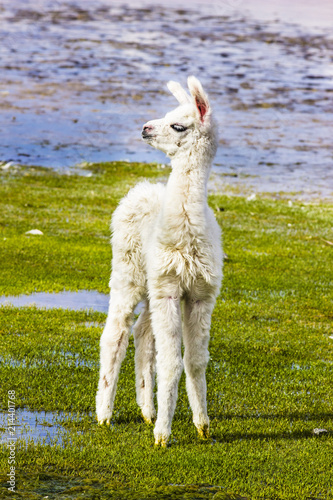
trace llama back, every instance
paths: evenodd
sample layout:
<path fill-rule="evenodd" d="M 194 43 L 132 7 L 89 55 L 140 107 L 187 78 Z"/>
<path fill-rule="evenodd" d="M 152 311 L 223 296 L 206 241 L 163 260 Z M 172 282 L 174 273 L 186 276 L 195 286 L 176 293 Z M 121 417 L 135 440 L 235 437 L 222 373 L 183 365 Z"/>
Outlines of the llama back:
<path fill-rule="evenodd" d="M 144 268 L 144 261 L 142 252 L 143 240 L 149 237 L 149 233 L 151 233 L 160 210 L 165 190 L 165 186 L 160 183 L 153 184 L 147 181 L 143 181 L 130 190 L 128 194 L 122 200 L 113 214 L 111 224 L 112 237 L 111 239 L 113 256 L 112 261 L 112 268 L 113 270 L 110 282 L 111 288 L 116 278 L 116 274 L 123 273 L 128 276 L 129 280 L 134 280 L 136 285 L 144 288 L 146 279 Z"/>

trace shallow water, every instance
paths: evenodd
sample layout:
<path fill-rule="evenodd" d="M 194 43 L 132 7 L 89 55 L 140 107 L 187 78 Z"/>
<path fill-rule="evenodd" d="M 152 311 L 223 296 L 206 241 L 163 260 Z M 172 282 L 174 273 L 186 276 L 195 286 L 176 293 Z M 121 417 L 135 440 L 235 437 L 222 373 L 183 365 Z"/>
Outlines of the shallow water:
<path fill-rule="evenodd" d="M 82 291 L 74 292 L 66 291 L 58 293 L 52 293 L 38 292 L 27 295 L 11 296 L 4 296 L 0 297 L 0 305 L 12 305 L 15 307 L 20 307 L 34 305 L 37 307 L 42 307 L 47 309 L 52 308 L 59 308 L 79 310 L 92 309 L 96 311 L 107 313 L 108 309 L 109 295 L 104 294 L 96 291 L 88 291 L 84 290 Z"/>
<path fill-rule="evenodd" d="M 58 412 L 32 411 L 25 409 L 16 409 L 14 415 L 15 429 L 15 433 L 14 437 L 21 440 L 28 441 L 49 443 L 60 440 L 59 430 L 63 430 L 62 426 L 58 423 L 63 414 Z M 9 436 L 8 429 L 8 413 L 2 412 L 0 414 L 0 431 L 1 443 L 6 444 Z"/>
<path fill-rule="evenodd" d="M 108 312 L 109 296 L 110 295 L 91 290 L 82 290 L 77 292 L 63 291 L 65 292 L 54 293 L 38 292 L 26 295 L 12 296 L 0 296 L 0 305 L 11 305 L 15 307 L 34 306 L 47 309 L 54 308 L 59 308 L 75 310 L 81 310 L 92 309 L 92 310 L 106 313 Z M 143 307 L 143 303 L 139 303 L 135 309 L 135 314 L 139 314 Z M 86 326 L 95 326 L 95 323 L 91 323 Z"/>
<path fill-rule="evenodd" d="M 142 124 L 147 120 L 163 116 L 175 103 L 165 87 L 166 80 L 175 79 L 185 83 L 188 74 L 198 74 L 209 91 L 220 127 L 220 145 L 215 164 L 216 171 L 239 176 L 230 178 L 234 184 L 239 180 L 264 191 L 302 191 L 328 197 L 333 191 L 332 161 L 333 89 L 331 57 L 333 48 L 332 30 L 324 24 L 315 28 L 270 18 L 265 9 L 253 8 L 249 15 L 242 1 L 217 2 L 177 8 L 177 2 L 160 1 L 149 8 L 135 1 L 124 4 L 99 0 L 86 0 L 82 2 L 5 0 L 1 2 L 0 15 L 1 56 L 0 67 L 2 76 L 1 89 L 0 160 L 36 164 L 64 170 L 83 161 L 117 160 L 121 159 L 165 162 L 164 155 L 141 142 L 140 135 Z"/>

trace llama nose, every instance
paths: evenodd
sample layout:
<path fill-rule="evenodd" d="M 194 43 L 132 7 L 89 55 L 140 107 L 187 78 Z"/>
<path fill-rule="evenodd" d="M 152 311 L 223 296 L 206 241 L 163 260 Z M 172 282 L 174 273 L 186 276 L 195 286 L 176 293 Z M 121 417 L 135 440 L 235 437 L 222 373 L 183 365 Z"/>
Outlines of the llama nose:
<path fill-rule="evenodd" d="M 149 136 L 149 135 L 153 130 L 153 126 L 149 125 L 144 125 L 143 128 L 142 132 L 142 136 L 145 137 Z"/>

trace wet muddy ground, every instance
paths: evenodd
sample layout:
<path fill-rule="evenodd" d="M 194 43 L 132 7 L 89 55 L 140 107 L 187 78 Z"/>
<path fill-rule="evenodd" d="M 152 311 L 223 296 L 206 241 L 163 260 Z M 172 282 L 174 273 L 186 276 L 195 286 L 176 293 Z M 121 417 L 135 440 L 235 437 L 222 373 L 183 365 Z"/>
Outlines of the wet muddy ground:
<path fill-rule="evenodd" d="M 234 9 L 222 4 L 178 8 L 174 5 L 157 4 L 152 7 L 140 7 L 134 1 L 130 5 L 88 0 L 82 2 L 5 0 L 0 3 L 0 70 L 1 74 L 0 95 L 0 160 L 42 165 L 64 170 L 83 161 L 118 160 L 166 162 L 165 156 L 141 143 L 140 134 L 142 124 L 147 120 L 160 117 L 175 105 L 164 84 L 171 78 L 185 83 L 189 73 L 199 76 L 209 92 L 220 125 L 220 145 L 215 164 L 215 170 L 229 176 L 232 182 L 242 182 L 264 191 L 301 191 L 306 194 L 327 197 L 333 193 L 332 160 L 333 90 L 332 69 L 333 37 L 330 27 L 312 28 L 277 20 L 255 20 L 255 12 L 249 15 L 233 1 Z"/>

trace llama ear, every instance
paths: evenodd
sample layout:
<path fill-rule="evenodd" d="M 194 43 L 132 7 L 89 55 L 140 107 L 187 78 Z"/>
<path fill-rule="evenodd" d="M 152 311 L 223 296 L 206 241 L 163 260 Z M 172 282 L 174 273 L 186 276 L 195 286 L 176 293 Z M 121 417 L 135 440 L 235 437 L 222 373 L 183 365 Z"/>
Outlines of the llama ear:
<path fill-rule="evenodd" d="M 191 98 L 188 94 L 178 82 L 172 81 L 167 82 L 167 86 L 169 90 L 174 96 L 181 105 L 184 104 L 191 102 Z"/>
<path fill-rule="evenodd" d="M 189 76 L 188 79 L 188 87 L 193 98 L 196 106 L 199 113 L 201 122 L 203 123 L 207 117 L 211 114 L 211 109 L 208 97 L 204 91 L 200 82 L 195 76 Z"/>

